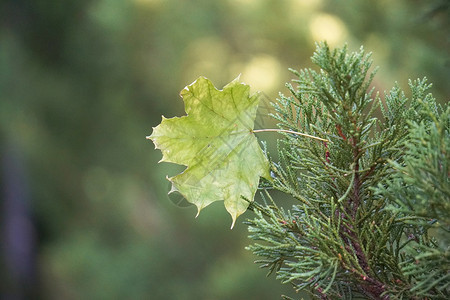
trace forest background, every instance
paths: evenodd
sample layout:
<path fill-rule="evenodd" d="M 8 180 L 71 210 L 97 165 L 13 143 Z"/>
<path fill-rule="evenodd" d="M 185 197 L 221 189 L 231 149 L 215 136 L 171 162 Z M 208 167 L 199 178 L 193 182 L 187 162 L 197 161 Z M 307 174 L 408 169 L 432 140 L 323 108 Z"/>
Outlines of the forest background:
<path fill-rule="evenodd" d="M 161 115 L 168 117 L 185 114 L 179 91 L 201 75 L 208 77 L 220 88 L 240 74 L 242 81 L 263 92 L 264 98 L 257 120 L 257 126 L 272 128 L 276 125 L 266 115 L 279 91 L 287 93 L 284 84 L 293 78 L 287 69 L 309 67 L 315 41 L 325 40 L 333 47 L 348 43 L 350 50 L 357 50 L 360 45 L 373 52 L 374 64 L 381 67 L 373 83 L 378 91 L 390 89 L 396 80 L 405 89 L 407 80 L 425 76 L 433 83 L 432 93 L 441 102 L 448 101 L 450 70 L 449 0 L 399 0 L 395 1 L 345 0 L 233 0 L 221 1 L 199 0 L 187 1 L 165 0 L 63 0 L 59 1 L 1 0 L 0 5 L 0 285 L 0 298 L 26 299 L 31 295 L 39 299 L 278 299 L 281 293 L 296 297 L 290 286 L 282 286 L 253 263 L 254 257 L 243 248 L 248 244 L 246 226 L 240 221 L 229 231 L 230 218 L 218 202 L 194 220 L 196 209 L 167 196 L 170 184 L 163 177 L 176 174 L 181 168 L 168 164 L 156 164 L 162 156 L 145 137 L 161 120 Z M 252 217 L 250 211 L 242 217 Z M 283 199 L 288 206 L 291 199 Z"/>

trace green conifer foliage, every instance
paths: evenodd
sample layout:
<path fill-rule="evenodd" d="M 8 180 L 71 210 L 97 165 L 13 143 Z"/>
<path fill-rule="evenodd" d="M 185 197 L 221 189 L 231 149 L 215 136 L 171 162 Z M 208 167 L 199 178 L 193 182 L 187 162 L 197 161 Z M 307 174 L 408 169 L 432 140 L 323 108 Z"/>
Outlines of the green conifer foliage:
<path fill-rule="evenodd" d="M 149 138 L 164 152 L 163 160 L 189 166 L 180 176 L 189 179 L 178 183 L 183 196 L 201 209 L 211 202 L 225 197 L 225 205 L 235 220 L 247 207 L 255 213 L 255 218 L 246 221 L 253 244 L 247 248 L 260 258 L 257 262 L 284 283 L 292 284 L 295 289 L 309 292 L 313 298 L 326 299 L 450 299 L 450 188 L 449 184 L 450 140 L 450 105 L 439 106 L 428 91 L 431 86 L 425 79 L 410 81 L 409 97 L 397 85 L 382 97 L 370 87 L 375 74 L 370 57 L 362 48 L 357 52 L 349 52 L 346 47 L 330 50 L 326 43 L 320 43 L 311 59 L 320 69 L 291 70 L 297 78 L 287 86 L 292 95 L 281 95 L 274 105 L 274 116 L 280 129 L 253 129 L 258 96 L 248 97 L 248 86 L 234 82 L 220 91 L 204 78 L 186 88 L 182 94 L 199 90 L 185 99 L 188 117 L 164 119 Z M 277 131 L 284 136 L 278 142 L 278 159 L 266 158 L 260 150 L 253 133 Z M 290 209 L 282 208 L 270 193 L 273 189 L 286 193 L 296 202 Z M 255 202 L 253 198 L 258 180 L 263 203 Z M 238 151 L 249 147 L 241 140 L 253 142 L 252 152 Z M 232 190 L 232 202 L 219 192 Z M 252 181 L 240 180 L 253 173 Z"/>
<path fill-rule="evenodd" d="M 248 221 L 250 237 L 256 242 L 247 248 L 262 259 L 256 262 L 266 268 L 284 283 L 291 283 L 296 289 L 309 291 L 313 297 L 323 299 L 450 299 L 450 254 L 449 245 L 450 207 L 449 166 L 450 144 L 449 140 L 450 106 L 440 107 L 427 91 L 431 85 L 424 79 L 410 82 L 410 98 L 397 86 L 384 95 L 384 100 L 369 87 L 375 74 L 371 69 L 370 55 L 361 50 L 350 54 L 346 48 L 332 50 L 324 43 L 319 45 L 311 60 L 321 69 L 292 71 L 297 77 L 293 85 L 287 84 L 292 96 L 281 95 L 274 105 L 280 129 L 304 133 L 329 140 L 325 142 L 287 133 L 278 143 L 279 162 L 271 161 L 271 169 L 274 179 L 270 187 L 291 195 L 298 202 L 288 210 L 281 208 L 270 194 L 270 189 L 261 186 L 264 203 L 253 203 L 249 206 L 257 216 Z"/>

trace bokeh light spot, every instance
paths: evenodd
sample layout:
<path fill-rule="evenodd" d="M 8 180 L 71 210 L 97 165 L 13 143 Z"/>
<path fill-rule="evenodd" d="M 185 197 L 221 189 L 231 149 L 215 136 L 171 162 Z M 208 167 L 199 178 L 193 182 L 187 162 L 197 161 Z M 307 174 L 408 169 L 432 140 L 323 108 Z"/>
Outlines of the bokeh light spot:
<path fill-rule="evenodd" d="M 313 40 L 318 41 L 327 41 L 330 46 L 336 46 L 344 41 L 347 36 L 347 30 L 345 24 L 337 17 L 332 15 L 326 14 L 319 14 L 313 18 L 310 23 L 310 30 Z"/>
<path fill-rule="evenodd" d="M 275 58 L 271 56 L 267 55 L 258 55 L 249 61 L 245 66 L 243 70 L 241 79 L 246 83 L 249 84 L 254 92 L 259 91 L 270 92 L 277 87 L 278 82 L 279 83 L 281 71 L 281 65 L 279 61 Z"/>

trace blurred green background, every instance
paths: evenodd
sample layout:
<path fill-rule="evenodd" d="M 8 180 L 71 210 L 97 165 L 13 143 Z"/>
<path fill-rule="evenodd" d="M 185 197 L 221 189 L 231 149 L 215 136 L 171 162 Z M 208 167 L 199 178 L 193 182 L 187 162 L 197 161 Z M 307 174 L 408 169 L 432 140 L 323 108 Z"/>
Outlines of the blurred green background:
<path fill-rule="evenodd" d="M 373 53 L 375 64 L 382 66 L 374 83 L 378 91 L 389 89 L 396 79 L 402 87 L 407 87 L 407 79 L 427 76 L 434 86 L 432 91 L 440 102 L 448 101 L 450 68 L 449 1 L 413 0 L 230 0 L 222 1 L 200 0 L 185 1 L 165 0 L 1 0 L 0 5 L 0 116 L 1 194 L 0 299 L 280 299 L 280 293 L 299 298 L 289 285 L 282 285 L 253 264 L 254 257 L 243 248 L 249 243 L 243 219 L 253 217 L 249 211 L 241 217 L 232 231 L 228 230 L 232 220 L 219 202 L 210 206 L 196 220 L 194 207 L 181 208 L 167 194 L 169 185 L 165 175 L 173 176 L 183 168 L 167 164 L 157 164 L 162 154 L 145 138 L 161 120 L 161 115 L 171 117 L 185 114 L 179 91 L 201 75 L 209 77 L 219 88 L 241 74 L 241 80 L 266 94 L 264 110 L 280 91 L 287 93 L 284 83 L 293 77 L 286 69 L 309 67 L 315 41 L 326 40 L 332 46 L 341 46 L 346 42 L 353 51 L 361 45 Z M 274 127 L 270 119 L 260 118 L 258 126 Z"/>

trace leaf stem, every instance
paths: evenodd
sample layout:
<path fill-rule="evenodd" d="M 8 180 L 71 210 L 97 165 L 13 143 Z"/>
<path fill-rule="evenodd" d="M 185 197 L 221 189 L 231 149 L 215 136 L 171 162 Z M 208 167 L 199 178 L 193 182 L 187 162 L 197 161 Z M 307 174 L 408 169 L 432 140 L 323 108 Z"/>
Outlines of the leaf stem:
<path fill-rule="evenodd" d="M 253 133 L 264 132 L 280 132 L 289 133 L 293 134 L 307 137 L 318 140 L 326 142 L 330 142 L 328 140 L 307 134 L 289 130 L 277 129 L 259 129 L 257 130 L 252 130 Z"/>

